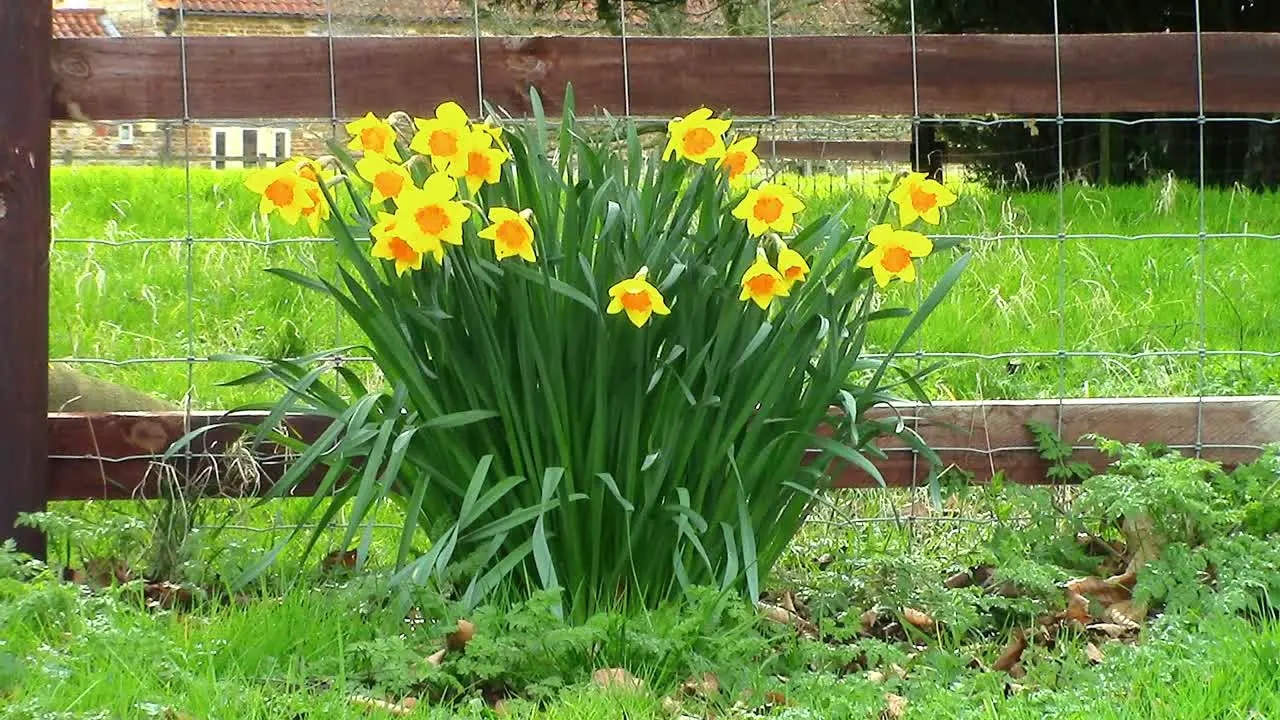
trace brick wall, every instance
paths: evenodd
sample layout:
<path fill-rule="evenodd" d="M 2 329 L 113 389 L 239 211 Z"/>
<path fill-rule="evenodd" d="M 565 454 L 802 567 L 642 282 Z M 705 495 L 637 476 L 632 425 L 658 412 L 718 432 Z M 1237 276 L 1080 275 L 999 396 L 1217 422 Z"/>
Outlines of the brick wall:
<path fill-rule="evenodd" d="M 323 31 L 324 24 L 316 19 L 298 18 L 269 18 L 245 16 L 187 15 L 185 19 L 185 31 L 187 35 L 218 35 L 265 36 L 301 35 Z M 176 25 L 173 34 L 177 34 Z"/>

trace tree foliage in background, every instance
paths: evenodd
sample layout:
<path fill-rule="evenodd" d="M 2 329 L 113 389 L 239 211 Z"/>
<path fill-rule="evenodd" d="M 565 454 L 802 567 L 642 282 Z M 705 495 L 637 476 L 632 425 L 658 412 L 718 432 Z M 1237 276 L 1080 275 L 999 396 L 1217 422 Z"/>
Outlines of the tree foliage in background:
<path fill-rule="evenodd" d="M 1197 122 L 1168 122 L 1131 125 L 1092 122 L 1068 123 L 1060 131 L 1052 121 L 1034 125 L 1008 123 L 990 127 L 946 126 L 940 133 L 953 149 L 982 157 L 974 166 L 987 181 L 1034 187 L 1054 186 L 1058 177 L 1058 144 L 1062 144 L 1063 168 L 1069 179 L 1079 178 L 1097 182 L 1139 182 L 1171 172 L 1180 177 L 1200 177 L 1200 140 Z M 870 0 L 876 18 L 891 32 L 911 32 L 913 4 L 917 33 L 1052 33 L 1054 29 L 1054 0 Z M 1280 126 L 1253 122 L 1210 122 L 1204 128 L 1205 180 L 1212 186 L 1231 186 L 1238 182 L 1257 189 L 1280 186 Z M 1192 0 L 1076 0 L 1058 3 L 1060 33 L 1194 32 L 1197 28 L 1196 3 Z M 1200 28 L 1206 32 L 1280 32 L 1280 3 L 1275 0 L 1199 0 Z M 1143 115 L 1115 115 L 1114 120 L 1135 120 Z M 1121 65 L 1114 72 L 1127 72 Z"/>

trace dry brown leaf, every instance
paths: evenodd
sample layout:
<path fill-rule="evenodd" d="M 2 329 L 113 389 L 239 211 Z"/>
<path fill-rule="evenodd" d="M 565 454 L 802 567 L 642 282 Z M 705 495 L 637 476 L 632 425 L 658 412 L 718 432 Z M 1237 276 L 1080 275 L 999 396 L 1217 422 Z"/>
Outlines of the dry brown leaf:
<path fill-rule="evenodd" d="M 1114 623 L 1132 629 L 1137 629 L 1141 627 L 1140 622 L 1145 619 L 1145 608 L 1138 608 L 1128 601 L 1122 601 L 1114 604 L 1104 610 L 1104 617 Z"/>
<path fill-rule="evenodd" d="M 764 696 L 766 704 L 772 706 L 784 706 L 788 705 L 788 700 L 784 693 L 776 691 L 767 691 Z"/>
<path fill-rule="evenodd" d="M 411 696 L 407 696 L 401 700 L 400 704 L 407 709 L 412 710 L 416 707 L 419 701 L 416 697 Z"/>
<path fill-rule="evenodd" d="M 367 711 L 371 711 L 375 710 L 398 716 L 405 716 L 410 714 L 411 710 L 398 703 L 393 703 L 369 697 L 357 695 L 353 695 L 348 698 L 349 702 L 354 705 L 361 707 Z"/>
<path fill-rule="evenodd" d="M 619 688 L 631 690 L 639 689 L 643 684 L 641 680 L 623 668 L 606 668 L 596 670 L 592 675 L 593 683 L 599 688 Z"/>
<path fill-rule="evenodd" d="M 475 625 L 466 619 L 458 619 L 456 627 L 457 629 L 446 637 L 446 646 L 449 651 L 462 651 L 475 635 Z"/>
<path fill-rule="evenodd" d="M 869 631 L 879 619 L 879 612 L 875 609 L 870 609 L 861 614 L 860 619 L 860 624 L 863 631 Z"/>
<path fill-rule="evenodd" d="M 1087 629 L 1103 633 L 1111 638 L 1116 639 L 1122 637 L 1131 632 L 1131 628 L 1121 625 L 1113 623 L 1097 623 L 1087 626 Z"/>
<path fill-rule="evenodd" d="M 877 684 L 883 683 L 887 678 L 884 672 L 872 670 L 867 672 L 867 680 L 872 683 Z"/>
<path fill-rule="evenodd" d="M 886 703 L 886 707 L 880 716 L 886 720 L 897 720 L 903 717 L 906 711 L 907 700 L 900 696 L 890 693 L 886 693 L 884 697 Z"/>
<path fill-rule="evenodd" d="M 447 648 L 442 648 L 426 658 L 426 662 L 431 666 L 438 667 L 442 665 L 448 651 Z"/>
<path fill-rule="evenodd" d="M 959 589 L 969 587 L 974 584 L 974 577 L 967 571 L 960 571 L 947 578 L 943 585 L 950 589 Z"/>
<path fill-rule="evenodd" d="M 718 678 L 715 673 L 709 672 L 704 672 L 700 676 L 692 677 L 682 684 L 681 689 L 682 694 L 695 696 L 703 698 L 710 698 L 720 693 L 720 684 Z"/>
<path fill-rule="evenodd" d="M 992 670 L 1007 672 L 1020 661 L 1022 654 L 1027 646 L 1025 632 L 1019 628 L 1014 630 L 1013 636 L 992 666 Z"/>
<path fill-rule="evenodd" d="M 903 618 L 910 624 L 922 630 L 931 630 L 937 625 L 932 617 L 922 611 L 912 608 L 903 608 Z"/>
<path fill-rule="evenodd" d="M 901 666 L 895 663 L 896 664 L 891 664 L 890 669 L 900 680 L 905 680 L 907 677 L 907 671 Z"/>
<path fill-rule="evenodd" d="M 817 628 L 813 623 L 782 607 L 760 602 L 756 604 L 767 619 L 780 624 L 793 625 L 802 635 L 815 640 L 818 636 Z"/>
<path fill-rule="evenodd" d="M 1090 642 L 1086 644 L 1085 651 L 1086 657 L 1094 664 L 1100 664 L 1104 661 L 1105 657 L 1102 651 L 1093 643 Z"/>

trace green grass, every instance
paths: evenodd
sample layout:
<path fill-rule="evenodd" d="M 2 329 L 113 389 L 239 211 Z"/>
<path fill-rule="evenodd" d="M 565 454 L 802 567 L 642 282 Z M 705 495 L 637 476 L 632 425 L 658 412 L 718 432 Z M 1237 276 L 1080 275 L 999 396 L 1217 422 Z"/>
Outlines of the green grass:
<path fill-rule="evenodd" d="M 178 717 L 263 719 L 359 717 L 348 698 L 353 694 L 378 694 L 369 683 L 390 688 L 422 672 L 415 665 L 441 634 L 437 628 L 406 626 L 354 588 L 292 591 L 281 598 L 189 614 L 150 611 L 116 593 L 85 595 L 74 586 L 39 583 L 23 586 L 0 581 L 0 718 Z M 773 714 L 781 718 L 876 717 L 888 692 L 907 698 L 907 718 L 1085 718 L 1149 720 L 1193 718 L 1269 718 L 1280 714 L 1280 624 L 1214 617 L 1166 620 L 1147 630 L 1142 645 L 1102 644 L 1107 658 L 1097 667 L 1083 659 L 1083 641 L 1065 637 L 1052 650 L 1034 646 L 1023 658 L 1029 670 L 1017 694 L 1008 694 L 1008 678 L 1002 673 L 972 669 L 966 652 L 936 647 L 908 656 L 905 649 L 885 647 L 870 667 L 888 671 L 894 662 L 906 668 L 906 677 L 875 684 L 863 672 L 845 676 L 802 669 L 812 651 L 803 643 L 763 661 L 732 657 L 725 637 L 756 632 L 741 626 L 669 628 L 674 647 L 711 648 L 706 669 L 717 673 L 728 694 L 781 692 L 790 706 Z M 630 717 L 635 720 L 668 718 L 660 699 L 675 692 L 681 678 L 636 669 L 647 687 L 639 693 L 603 692 L 590 687 L 591 664 L 560 667 L 543 709 L 518 701 L 511 716 L 553 720 Z M 423 703 L 412 717 L 485 717 L 480 704 L 465 702 L 451 707 Z M 555 628 L 532 627 L 514 641 L 532 653 L 547 652 L 541 643 L 557 643 Z M 659 630 L 648 617 L 630 619 L 632 638 Z M 723 704 L 716 714 L 727 719 L 753 717 Z M 477 644 L 499 642 L 480 626 Z M 998 645 L 975 653 L 990 663 Z M 688 712 L 699 718 L 706 711 L 691 702 Z M 605 630 L 605 648 L 618 637 Z"/>
<path fill-rule="evenodd" d="M 1062 390 L 1069 396 L 1127 396 L 1267 393 L 1280 389 L 1280 367 L 1270 358 L 1208 356 L 1201 383 L 1200 340 L 1200 210 L 1197 189 L 1186 185 L 1113 188 L 1068 187 L 1064 195 L 1066 240 L 1060 242 L 1057 193 L 998 192 L 967 184 L 939 233 L 968 236 L 976 258 L 950 297 L 938 309 L 909 349 L 949 353 L 1049 353 L 1011 366 L 1008 359 L 955 359 L 933 379 L 934 396 L 940 399 L 1052 397 Z M 273 357 L 315 351 L 358 338 L 358 332 L 330 307 L 262 271 L 269 266 L 332 271 L 331 247 L 317 243 L 254 244 L 205 242 L 213 238 L 260 241 L 297 238 L 307 231 L 256 218 L 254 198 L 241 186 L 243 172 L 192 169 L 190 181 L 191 245 L 181 242 L 188 234 L 186 181 L 182 169 L 77 167 L 55 169 L 53 179 L 55 242 L 52 259 L 51 339 L 52 355 L 109 359 L 206 357 L 226 351 Z M 1280 284 L 1272 280 L 1280 268 L 1275 239 L 1211 237 L 1205 242 L 1203 300 L 1205 343 L 1209 351 L 1275 351 L 1280 348 Z M 852 203 L 847 216 L 857 227 L 866 222 L 883 190 L 883 174 L 783 178 L 807 199 L 813 213 Z M 1274 234 L 1280 223 L 1280 197 L 1216 189 L 1205 196 L 1206 232 Z M 180 401 L 189 385 L 185 363 L 148 363 L 123 366 L 86 366 L 90 372 Z M 262 398 L 260 388 L 216 388 L 246 366 L 198 363 L 191 373 L 196 407 L 214 408 Z M 1188 350 L 1184 357 L 1052 357 L 1063 344 L 1068 350 L 1126 354 Z M 926 264 L 926 283 L 948 267 L 946 256 Z M 890 296 L 912 302 L 919 289 L 901 285 Z M 885 325 L 872 339 L 882 348 L 896 329 Z M 123 245 L 84 244 L 86 237 Z M 177 239 L 169 243 L 138 242 L 155 238 Z"/>

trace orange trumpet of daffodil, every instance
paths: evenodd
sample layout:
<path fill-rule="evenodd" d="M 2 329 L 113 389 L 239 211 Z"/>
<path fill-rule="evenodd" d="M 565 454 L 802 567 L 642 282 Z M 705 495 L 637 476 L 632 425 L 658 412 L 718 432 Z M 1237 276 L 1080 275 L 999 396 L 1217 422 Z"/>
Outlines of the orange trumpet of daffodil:
<path fill-rule="evenodd" d="M 922 234 L 914 231 L 893 229 L 889 224 L 881 224 L 872 228 L 868 235 L 868 240 L 873 247 L 869 253 L 859 260 L 858 267 L 871 268 L 878 284 L 883 289 L 895 276 L 905 282 L 912 282 L 917 278 L 913 259 L 927 257 L 933 250 L 932 240 Z"/>
<path fill-rule="evenodd" d="M 682 118 L 677 118 L 668 122 L 669 139 L 662 158 L 666 160 L 674 156 L 702 165 L 709 159 L 721 158 L 726 152 L 723 136 L 730 126 L 730 121 L 712 118 L 712 110 L 703 107 Z"/>
<path fill-rule="evenodd" d="M 644 326 L 649 320 L 652 314 L 667 315 L 671 312 L 658 289 L 647 281 L 648 267 L 642 267 L 633 277 L 619 282 L 610 288 L 609 293 L 611 301 L 607 308 L 608 314 L 616 314 L 625 310 L 630 321 L 638 328 Z"/>
<path fill-rule="evenodd" d="M 741 281 L 742 289 L 739 299 L 743 301 L 752 300 L 762 309 L 767 309 L 775 297 L 789 295 L 789 288 L 782 275 L 770 265 L 766 254 L 763 248 L 758 248 L 755 262 L 750 266 L 744 274 Z"/>
<path fill-rule="evenodd" d="M 782 233 L 790 232 L 795 226 L 795 214 L 804 209 L 805 205 L 785 186 L 767 182 L 751 190 L 737 207 L 732 212 L 733 216 L 746 221 L 749 233 L 753 236 L 759 236 L 770 230 Z"/>
<path fill-rule="evenodd" d="M 503 207 L 495 207 L 489 210 L 488 217 L 492 224 L 478 232 L 479 238 L 491 240 L 495 243 L 495 253 L 498 261 L 513 256 L 518 256 L 529 262 L 535 262 L 536 258 L 533 245 L 534 236 L 532 228 L 527 219 L 531 212 L 526 210 L 522 213 Z"/>
<path fill-rule="evenodd" d="M 279 213 L 284 220 L 292 225 L 296 224 L 302 216 L 304 211 L 315 206 L 316 201 L 308 191 L 308 187 L 317 185 L 314 181 L 308 180 L 300 175 L 292 164 L 284 164 L 273 168 L 265 168 L 254 171 L 246 178 L 245 185 L 252 191 L 261 195 L 259 211 L 264 217 L 274 211 Z"/>
<path fill-rule="evenodd" d="M 402 229 L 404 239 L 418 251 L 434 250 L 434 245 L 441 243 L 462 245 L 462 227 L 471 214 L 470 208 L 455 199 L 458 188 L 456 180 L 443 173 L 434 173 L 428 177 L 421 188 L 412 187 L 403 191 L 398 200 L 396 217 Z"/>
<path fill-rule="evenodd" d="M 789 291 L 794 284 L 805 280 L 810 268 L 804 258 L 796 251 L 790 248 L 785 242 L 779 241 L 780 248 L 778 258 L 777 268 L 782 278 L 785 288 Z"/>
<path fill-rule="evenodd" d="M 753 136 L 739 138 L 727 147 L 725 154 L 719 159 L 719 166 L 728 169 L 728 176 L 730 180 L 734 180 L 741 176 L 752 172 L 759 167 L 761 160 L 754 151 L 759 139 Z"/>
<path fill-rule="evenodd" d="M 430 157 L 433 165 L 439 171 L 463 159 L 464 145 L 468 134 L 472 132 L 469 128 L 469 119 L 465 111 L 456 103 L 451 101 L 443 103 L 437 107 L 435 117 L 430 119 L 415 119 L 418 130 L 411 142 L 410 149 Z"/>
<path fill-rule="evenodd" d="M 401 158 L 396 144 L 396 132 L 390 124 L 378 118 L 372 113 L 368 113 L 362 118 L 347 124 L 344 128 L 352 137 L 348 145 L 349 149 L 369 154 L 382 156 L 392 161 L 399 162 Z"/>
<path fill-rule="evenodd" d="M 502 164 L 507 160 L 508 155 L 504 150 L 492 147 L 493 136 L 484 132 L 474 131 L 466 134 L 463 139 L 459 158 L 448 166 L 447 172 L 452 176 L 463 179 L 472 194 L 476 193 L 484 183 L 495 184 L 500 180 Z"/>
<path fill-rule="evenodd" d="M 407 169 L 403 165 L 391 162 L 381 155 L 367 155 L 356 163 L 356 170 L 359 175 L 370 183 L 372 187 L 371 202 L 376 205 L 389 199 L 396 200 L 403 191 L 414 186 L 412 177 Z"/>
<path fill-rule="evenodd" d="M 422 268 L 423 257 L 426 253 L 411 245 L 399 232 L 397 219 L 394 215 L 384 212 L 379 212 L 379 223 L 372 228 L 370 233 L 375 241 L 372 251 L 373 257 L 394 261 L 397 275 L 402 275 L 410 269 L 418 270 Z M 443 247 L 437 242 L 434 246 L 432 254 L 438 263 L 442 263 Z"/>
<path fill-rule="evenodd" d="M 898 205 L 900 225 L 905 226 L 909 225 L 917 219 L 922 219 L 927 223 L 936 225 L 940 223 L 940 208 L 953 204 L 958 199 L 955 194 L 937 181 L 929 179 L 925 173 L 910 173 L 890 192 L 889 199 Z"/>

